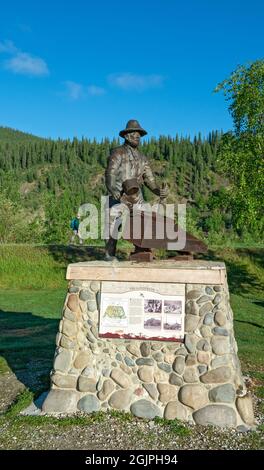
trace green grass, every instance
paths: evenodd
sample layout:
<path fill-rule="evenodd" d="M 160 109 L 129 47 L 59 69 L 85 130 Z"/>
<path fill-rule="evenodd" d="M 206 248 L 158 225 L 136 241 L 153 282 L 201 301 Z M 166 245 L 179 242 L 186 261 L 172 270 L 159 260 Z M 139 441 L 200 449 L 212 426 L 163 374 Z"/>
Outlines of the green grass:
<path fill-rule="evenodd" d="M 255 389 L 255 393 L 258 398 L 264 399 L 264 386 L 260 386 Z"/>
<path fill-rule="evenodd" d="M 66 286 L 65 277 L 66 267 L 63 260 L 54 258 L 51 250 L 47 247 L 24 245 L 0 245 L 0 289 L 8 288 L 23 289 L 62 288 Z"/>
<path fill-rule="evenodd" d="M 126 422 L 131 422 L 133 419 L 132 415 L 130 413 L 118 410 L 110 410 L 109 412 L 112 417 L 115 418 L 116 418 L 125 423 Z"/>
<path fill-rule="evenodd" d="M 261 371 L 257 370 L 252 372 L 252 377 L 253 377 L 259 381 L 264 383 L 264 371 Z"/>
<path fill-rule="evenodd" d="M 214 259 L 222 260 L 226 263 L 228 283 L 230 292 L 230 301 L 234 314 L 234 323 L 235 335 L 238 346 L 238 354 L 242 364 L 243 370 L 249 372 L 251 376 L 254 373 L 264 369 L 264 360 L 263 362 L 264 349 L 264 250 L 261 249 L 255 248 L 224 249 L 215 251 L 213 254 Z"/>
<path fill-rule="evenodd" d="M 157 417 L 155 417 L 154 422 L 159 425 L 165 427 L 164 432 L 169 432 L 171 433 L 182 437 L 191 435 L 191 430 L 186 427 L 183 423 L 176 419 L 172 420 L 168 420 L 163 418 Z"/>
<path fill-rule="evenodd" d="M 49 370 L 51 369 L 55 348 L 55 339 L 58 329 L 58 325 L 66 292 L 66 289 L 20 290 L 1 290 L 0 313 L 0 326 L 1 332 L 0 355 L 0 374 L 12 370 L 16 375 L 26 386 L 40 390 L 49 386 Z M 34 375 L 39 378 L 34 385 Z"/>
<path fill-rule="evenodd" d="M 96 423 L 103 423 L 106 419 L 106 413 L 102 412 L 95 412 L 97 413 L 92 413 L 86 416 L 68 416 L 64 417 L 46 416 L 32 416 L 12 415 L 12 424 L 13 428 L 23 425 L 39 427 L 50 425 L 55 425 L 59 427 L 82 426 L 90 426 Z"/>
<path fill-rule="evenodd" d="M 263 356 L 264 334 L 264 322 L 263 307 L 255 303 L 254 300 L 240 296 L 234 293 L 231 297 L 231 304 L 232 308 L 235 313 L 235 319 L 234 323 L 235 335 L 237 341 L 240 360 L 242 360 L 244 365 L 256 367 L 256 366 L 263 367 Z"/>
<path fill-rule="evenodd" d="M 23 383 L 34 393 L 38 393 L 49 387 L 49 372 L 52 366 L 55 347 L 55 338 L 66 292 L 65 272 L 68 263 L 87 260 L 96 258 L 101 260 L 104 254 L 102 247 L 83 247 L 43 246 L 10 245 L 0 247 L 0 296 L 0 323 L 1 333 L 0 356 L 0 374 L 12 370 Z M 234 313 L 234 324 L 239 356 L 243 371 L 249 374 L 257 384 L 259 394 L 263 395 L 261 388 L 264 384 L 263 348 L 264 340 L 264 302 L 263 298 L 264 282 L 264 268 L 263 264 L 264 250 L 255 247 L 235 249 L 227 248 L 209 252 L 207 258 L 214 260 L 223 260 L 227 264 L 228 280 L 231 296 L 231 303 Z M 126 258 L 127 245 L 122 246 L 122 257 Z M 125 421 L 126 417 L 117 413 L 116 417 Z"/>
<path fill-rule="evenodd" d="M 7 411 L 5 415 L 8 418 L 13 418 L 18 415 L 21 411 L 28 407 L 32 402 L 34 398 L 34 396 L 33 392 L 32 392 L 27 389 L 24 390 L 24 391 L 19 394 L 15 401 L 10 407 Z"/>
<path fill-rule="evenodd" d="M 229 287 L 231 293 L 254 299 L 256 297 L 263 302 L 264 276 L 264 249 L 246 248 L 233 250 L 233 249 L 216 250 L 215 254 L 219 260 L 225 261 L 227 267 L 227 271 Z"/>
<path fill-rule="evenodd" d="M 62 417 L 56 416 L 30 416 L 19 415 L 19 413 L 28 407 L 32 402 L 35 397 L 33 392 L 27 389 L 26 389 L 18 395 L 15 401 L 9 408 L 4 415 L 0 416 L 0 424 L 5 419 L 11 420 L 13 428 L 20 427 L 22 423 L 22 425 L 34 426 L 36 427 L 44 425 L 53 424 L 64 427 L 75 425 L 82 426 L 86 426 L 105 421 L 106 417 L 106 413 L 102 412 L 101 411 L 84 416 L 83 415 L 71 417 L 71 416 Z M 115 416 L 121 419 L 120 414 Z"/>

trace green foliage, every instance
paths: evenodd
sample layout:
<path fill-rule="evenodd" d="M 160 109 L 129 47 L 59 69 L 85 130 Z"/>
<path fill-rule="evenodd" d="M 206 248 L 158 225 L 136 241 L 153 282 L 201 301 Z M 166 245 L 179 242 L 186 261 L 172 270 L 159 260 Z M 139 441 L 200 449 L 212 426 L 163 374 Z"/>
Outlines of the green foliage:
<path fill-rule="evenodd" d="M 66 189 L 65 192 L 56 199 L 49 195 L 47 199 L 46 208 L 45 235 L 45 242 L 50 243 L 56 243 L 58 240 L 62 243 L 69 243 L 70 230 L 69 223 L 72 217 L 72 208 L 70 192 Z"/>
<path fill-rule="evenodd" d="M 111 417 L 116 418 L 124 423 L 133 421 L 133 417 L 130 413 L 118 410 L 110 410 L 109 413 Z"/>
<path fill-rule="evenodd" d="M 27 389 L 26 389 L 20 393 L 17 397 L 15 401 L 12 405 L 7 411 L 5 416 L 8 418 L 12 418 L 14 417 L 28 406 L 30 405 L 33 400 L 34 396 L 33 392 Z"/>
<path fill-rule="evenodd" d="M 0 128 L 0 186 L 1 190 L 0 225 L 0 243 L 37 243 L 68 244 L 71 236 L 70 221 L 76 215 L 81 204 L 94 203 L 99 209 L 101 195 L 106 194 L 104 175 L 107 158 L 111 149 L 120 143 L 106 139 L 98 142 L 85 139 L 61 140 L 39 139 L 10 129 Z M 249 234 L 257 239 L 263 238 L 263 218 L 255 216 L 259 213 L 262 172 L 261 160 L 256 175 L 254 167 L 248 171 L 252 160 L 248 159 L 243 172 L 247 178 L 237 194 L 227 179 L 235 180 L 240 162 L 238 156 L 238 165 L 229 169 L 229 162 L 233 157 L 235 136 L 225 137 L 222 141 L 220 132 L 212 131 L 206 139 L 198 135 L 192 139 L 166 136 L 142 142 L 142 152 L 150 158 L 157 184 L 167 181 L 169 188 L 168 203 L 187 203 L 187 223 L 190 231 L 201 238 L 208 237 L 209 242 L 218 242 L 237 234 L 244 237 Z M 147 188 L 143 187 L 144 198 L 151 203 L 157 202 L 157 198 Z M 225 155 L 221 160 L 221 170 L 228 178 L 221 176 L 217 173 L 217 155 Z M 251 196 L 244 197 L 244 188 L 250 186 Z M 249 185 L 249 179 L 254 177 L 257 184 Z"/>
<path fill-rule="evenodd" d="M 17 229 L 14 233 L 6 223 L 2 224 L 2 242 L 21 242 L 68 243 L 71 235 L 69 225 L 70 221 L 77 213 L 79 206 L 84 203 L 94 203 L 99 208 L 101 194 L 106 194 L 104 175 L 108 155 L 111 149 L 120 143 L 106 139 L 99 143 L 85 139 L 61 140 L 35 139 L 12 130 L 0 129 L 0 186 L 5 195 L 6 203 L 13 208 L 6 212 L 13 221 Z M 197 218 L 202 217 L 202 213 L 206 208 L 206 202 L 215 185 L 212 177 L 218 144 L 220 138 L 218 132 L 212 132 L 206 140 L 199 136 L 192 141 L 188 138 L 171 137 L 161 136 L 158 140 L 152 139 L 143 143 L 142 152 L 149 156 L 158 185 L 166 179 L 170 188 L 169 202 L 187 202 L 190 208 L 203 198 L 203 207 L 197 211 Z M 144 186 L 144 198 L 151 203 L 158 199 Z M 15 220 L 13 215 L 14 211 L 16 215 Z"/>
<path fill-rule="evenodd" d="M 258 60 L 245 66 L 240 66 L 232 73 L 230 77 L 222 82 L 217 86 L 216 91 L 222 90 L 227 98 L 231 102 L 229 109 L 233 118 L 236 132 L 239 136 L 242 132 L 246 132 L 263 135 L 264 131 L 264 59 Z"/>
<path fill-rule="evenodd" d="M 191 430 L 186 427 L 182 422 L 176 419 L 170 420 L 158 417 L 155 417 L 154 420 L 155 423 L 166 428 L 166 431 L 183 437 L 192 435 L 191 434 Z"/>
<path fill-rule="evenodd" d="M 232 212 L 233 225 L 242 232 L 246 230 L 256 234 L 256 238 L 262 236 L 264 227 L 263 201 L 264 181 L 264 160 L 263 155 L 258 148 L 257 142 L 259 139 L 252 135 L 247 134 L 243 134 L 238 137 L 228 132 L 222 139 L 222 145 L 219 154 L 220 166 L 223 172 L 229 175 L 232 184 L 228 190 L 229 202 Z"/>
<path fill-rule="evenodd" d="M 24 132 L 7 127 L 0 127 L 0 138 L 1 142 L 3 142 L 7 143 L 16 141 L 17 142 L 26 142 L 34 140 L 34 141 L 38 141 L 42 140 L 41 138 Z"/>
<path fill-rule="evenodd" d="M 224 223 L 222 215 L 219 211 L 218 209 L 214 209 L 206 220 L 204 226 L 208 231 L 214 232 L 219 234 L 219 233 L 223 232 L 224 228 Z"/>
<path fill-rule="evenodd" d="M 219 148 L 219 161 L 221 170 L 227 175 L 231 183 L 229 190 L 230 204 L 232 211 L 234 225 L 242 234 L 245 230 L 255 234 L 256 238 L 263 235 L 264 224 L 263 203 L 264 179 L 264 60 L 259 60 L 246 66 L 240 66 L 232 73 L 230 77 L 219 84 L 215 91 L 223 91 L 228 100 L 231 101 L 229 108 L 234 121 L 235 134 L 230 132 L 224 135 L 222 139 L 222 144 Z"/>
<path fill-rule="evenodd" d="M 22 240 L 25 242 L 38 242 L 41 240 L 43 232 L 43 225 L 42 220 L 37 217 L 32 219 L 32 215 L 24 209 L 20 208 L 18 203 L 15 203 L 6 196 L 4 192 L 0 194 L 0 243 L 13 243 Z"/>

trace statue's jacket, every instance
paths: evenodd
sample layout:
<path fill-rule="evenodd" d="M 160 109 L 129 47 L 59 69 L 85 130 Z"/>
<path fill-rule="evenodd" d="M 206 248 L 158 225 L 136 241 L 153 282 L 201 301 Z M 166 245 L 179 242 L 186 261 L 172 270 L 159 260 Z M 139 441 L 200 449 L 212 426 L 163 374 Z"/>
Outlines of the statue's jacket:
<path fill-rule="evenodd" d="M 108 163 L 106 171 L 106 186 L 110 195 L 118 202 L 120 198 L 124 199 L 122 185 L 127 179 L 136 178 L 140 188 L 138 199 L 139 200 L 143 201 L 143 197 L 141 188 L 144 183 L 149 189 L 153 190 L 156 186 L 154 177 L 148 161 L 147 157 L 141 153 L 136 149 L 125 143 L 125 144 L 112 150 L 108 159 Z"/>

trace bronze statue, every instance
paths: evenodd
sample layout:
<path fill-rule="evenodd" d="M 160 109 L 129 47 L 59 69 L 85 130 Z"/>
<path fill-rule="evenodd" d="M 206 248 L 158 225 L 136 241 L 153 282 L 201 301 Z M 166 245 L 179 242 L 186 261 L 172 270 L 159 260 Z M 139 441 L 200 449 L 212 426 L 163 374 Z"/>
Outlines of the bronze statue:
<path fill-rule="evenodd" d="M 120 131 L 119 135 L 125 139 L 124 145 L 113 149 L 109 157 L 106 173 L 106 184 L 109 194 L 109 204 L 110 212 L 109 216 L 110 236 L 106 243 L 105 260 L 110 261 L 115 259 L 118 232 L 122 224 L 124 210 L 129 209 L 129 219 L 125 225 L 123 237 L 133 243 L 136 250 L 130 255 L 130 259 L 138 261 L 153 261 L 153 255 L 152 248 L 170 249 L 172 240 L 167 237 L 167 233 L 163 237 L 159 236 L 160 228 L 169 226 L 175 238 L 173 241 L 177 241 L 178 233 L 178 226 L 174 224 L 174 219 L 154 211 L 144 209 L 144 201 L 141 189 L 144 183 L 155 195 L 160 196 L 160 202 L 163 206 L 168 193 L 168 188 L 165 182 L 158 188 L 146 156 L 139 152 L 138 148 L 141 136 L 148 134 L 136 120 L 129 120 L 124 130 Z M 189 233 L 184 232 L 186 235 L 184 248 L 179 250 L 182 259 L 192 259 L 192 252 L 207 252 L 207 246 Z M 133 227 L 140 227 L 140 235 L 134 234 Z M 145 236 L 150 228 L 151 237 Z"/>
<path fill-rule="evenodd" d="M 136 120 L 129 120 L 124 130 L 120 131 L 119 135 L 126 140 L 123 145 L 112 150 L 108 162 L 106 173 L 106 186 L 110 196 L 109 200 L 110 214 L 110 233 L 120 228 L 121 222 L 121 216 L 118 205 L 122 202 L 130 208 L 134 204 L 145 202 L 144 201 L 141 189 L 143 183 L 155 194 L 163 198 L 167 196 L 168 191 L 166 187 L 159 188 L 155 182 L 155 179 L 146 156 L 139 152 L 138 147 L 140 143 L 140 138 L 147 133 Z M 106 244 L 106 260 L 111 260 L 115 258 L 117 240 L 110 236 Z"/>

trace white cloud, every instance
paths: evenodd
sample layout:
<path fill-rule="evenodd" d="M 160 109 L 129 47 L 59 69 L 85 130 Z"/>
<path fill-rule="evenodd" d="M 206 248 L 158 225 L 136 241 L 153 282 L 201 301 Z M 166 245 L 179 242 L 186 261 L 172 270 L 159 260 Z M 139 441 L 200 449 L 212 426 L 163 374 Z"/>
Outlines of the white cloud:
<path fill-rule="evenodd" d="M 148 75 L 144 75 L 134 74 L 129 72 L 127 73 L 113 74 L 108 77 L 108 80 L 111 85 L 127 91 L 143 91 L 147 89 L 153 88 L 157 88 L 161 87 L 164 81 L 164 77 L 160 75 L 154 74 Z"/>
<path fill-rule="evenodd" d="M 27 75 L 32 76 L 41 76 L 48 75 L 49 73 L 48 67 L 45 61 L 39 57 L 35 57 L 27 53 L 20 52 L 10 59 L 5 62 L 5 68 L 17 74 Z"/>
<path fill-rule="evenodd" d="M 49 74 L 49 70 L 47 64 L 42 58 L 34 56 L 28 53 L 19 50 L 11 40 L 6 40 L 0 43 L 0 53 L 6 53 L 12 56 L 4 62 L 4 67 L 9 70 L 16 74 L 19 74 L 31 76 L 44 76 Z"/>
<path fill-rule="evenodd" d="M 66 88 L 64 95 L 66 95 L 70 100 L 75 101 L 86 98 L 90 95 L 91 96 L 100 96 L 104 94 L 105 94 L 106 90 L 104 88 L 94 85 L 85 86 L 85 85 L 72 81 L 65 81 L 64 84 Z"/>
<path fill-rule="evenodd" d="M 89 94 L 94 96 L 98 96 L 102 95 L 106 93 L 106 90 L 103 88 L 95 85 L 91 85 L 87 87 L 87 90 Z"/>
<path fill-rule="evenodd" d="M 18 51 L 18 50 L 12 41 L 8 40 L 4 40 L 6 41 L 0 42 L 0 53 L 16 54 Z"/>
<path fill-rule="evenodd" d="M 66 89 L 66 94 L 70 99 L 75 101 L 83 97 L 84 97 L 84 88 L 82 84 L 77 83 L 73 81 L 66 81 L 64 82 Z"/>

